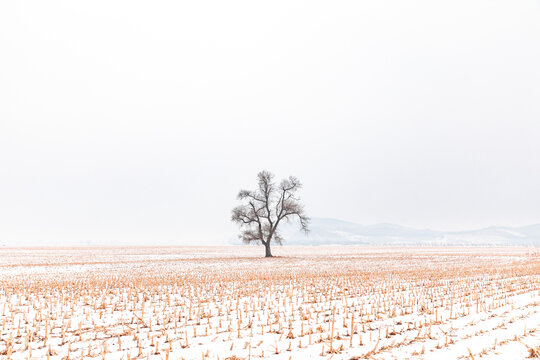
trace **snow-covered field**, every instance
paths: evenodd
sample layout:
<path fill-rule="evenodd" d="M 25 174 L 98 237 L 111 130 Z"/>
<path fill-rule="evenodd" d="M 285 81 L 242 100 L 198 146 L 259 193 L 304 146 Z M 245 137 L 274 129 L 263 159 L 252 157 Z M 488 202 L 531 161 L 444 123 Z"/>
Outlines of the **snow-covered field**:
<path fill-rule="evenodd" d="M 275 247 L 275 258 L 264 259 L 262 247 L 214 247 L 1 249 L 0 264 L 0 358 L 25 359 L 72 359 L 85 358 L 108 359 L 311 359 L 524 359 L 540 349 L 540 256 L 536 249 L 516 248 L 395 248 L 358 247 Z"/>

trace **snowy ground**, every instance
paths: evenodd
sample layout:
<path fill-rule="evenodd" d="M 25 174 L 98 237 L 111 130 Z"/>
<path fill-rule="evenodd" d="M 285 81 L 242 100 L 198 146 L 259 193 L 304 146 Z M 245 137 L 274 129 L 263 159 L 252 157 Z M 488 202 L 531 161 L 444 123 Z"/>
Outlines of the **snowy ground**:
<path fill-rule="evenodd" d="M 1 249 L 0 264 L 0 358 L 25 359 L 31 358 L 162 359 L 311 359 L 525 359 L 540 345 L 540 256 L 536 249 L 516 248 L 391 248 L 357 247 L 275 247 L 275 258 L 261 258 L 262 247 L 226 247 Z"/>

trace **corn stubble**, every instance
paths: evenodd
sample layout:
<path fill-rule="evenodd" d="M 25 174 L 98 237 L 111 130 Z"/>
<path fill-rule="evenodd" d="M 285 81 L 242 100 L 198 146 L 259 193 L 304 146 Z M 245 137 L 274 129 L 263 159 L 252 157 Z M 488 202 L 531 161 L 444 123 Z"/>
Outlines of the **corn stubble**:
<path fill-rule="evenodd" d="M 531 319 L 537 319 L 540 311 L 540 257 L 527 249 L 425 249 L 337 248 L 284 248 L 280 251 L 288 256 L 265 259 L 253 257 L 253 248 L 238 248 L 234 254 L 199 256 L 210 252 L 217 253 L 215 248 L 184 249 L 180 248 L 154 249 L 65 249 L 60 254 L 32 249 L 6 250 L 1 264 L 0 319 L 1 332 L 0 357 L 6 359 L 257 359 L 263 358 L 294 359 L 317 357 L 338 359 L 399 358 L 421 358 L 426 354 L 441 353 L 464 359 L 480 358 L 486 354 L 496 355 L 506 347 L 519 343 L 525 355 L 539 357 L 538 328 Z M 474 339 L 489 339 L 489 344 L 478 342 Z"/>

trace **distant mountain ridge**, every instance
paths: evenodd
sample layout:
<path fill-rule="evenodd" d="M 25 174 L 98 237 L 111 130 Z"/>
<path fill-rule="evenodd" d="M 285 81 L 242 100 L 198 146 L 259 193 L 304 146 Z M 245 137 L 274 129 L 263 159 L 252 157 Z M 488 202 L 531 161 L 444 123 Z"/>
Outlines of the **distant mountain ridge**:
<path fill-rule="evenodd" d="M 285 224 L 282 229 L 283 236 L 287 245 L 376 245 L 413 246 L 536 246 L 540 246 L 540 224 L 517 227 L 494 226 L 477 230 L 463 231 L 440 231 L 428 229 L 418 229 L 387 223 L 372 225 L 362 225 L 337 219 L 321 218 L 313 218 L 310 227 L 310 233 L 306 236 L 298 230 L 298 225 L 294 223 Z"/>

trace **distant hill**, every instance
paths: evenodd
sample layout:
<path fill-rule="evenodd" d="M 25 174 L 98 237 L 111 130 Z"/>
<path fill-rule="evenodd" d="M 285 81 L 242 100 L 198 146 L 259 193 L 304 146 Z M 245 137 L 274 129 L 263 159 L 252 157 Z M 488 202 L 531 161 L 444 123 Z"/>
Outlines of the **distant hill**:
<path fill-rule="evenodd" d="M 449 232 L 426 229 L 418 229 L 385 223 L 367 226 L 335 219 L 319 218 L 313 218 L 310 227 L 311 232 L 307 236 L 298 231 L 298 225 L 293 223 L 285 224 L 281 230 L 286 244 L 291 245 L 399 245 L 434 246 L 446 245 L 459 246 L 540 246 L 540 224 L 518 227 L 490 227 L 478 230 Z"/>

